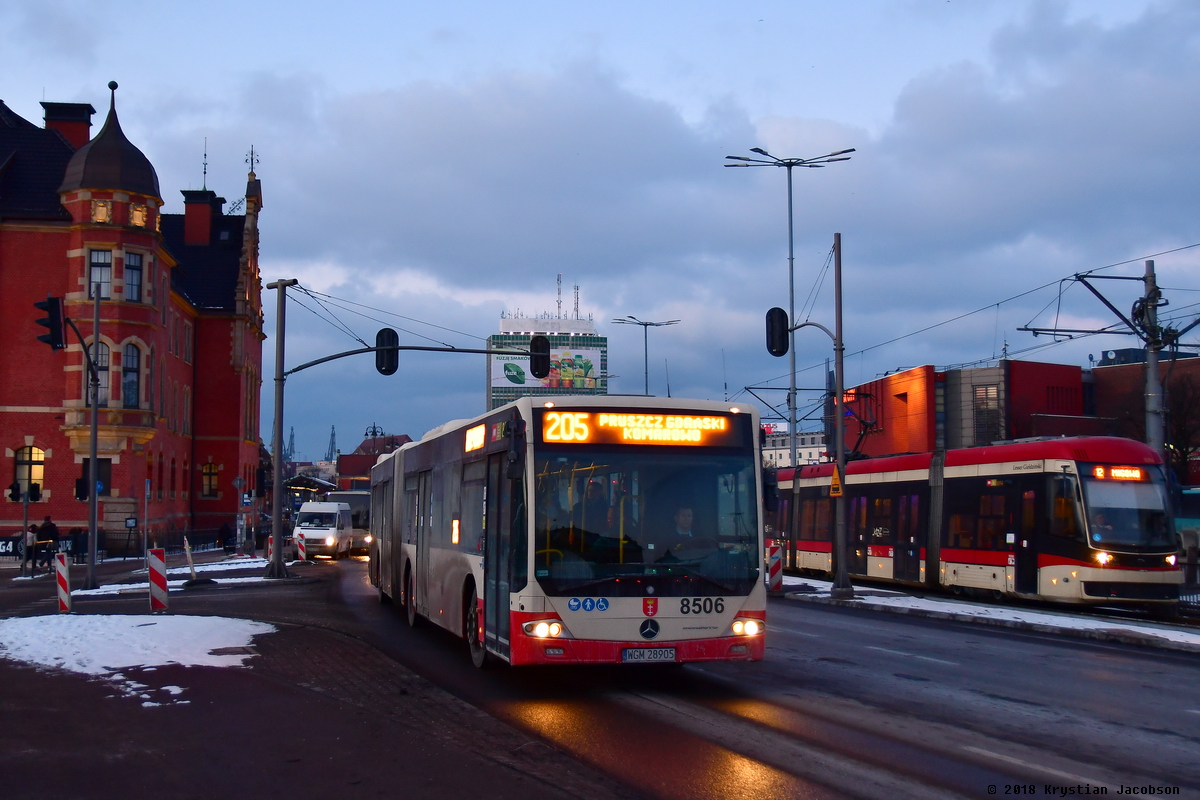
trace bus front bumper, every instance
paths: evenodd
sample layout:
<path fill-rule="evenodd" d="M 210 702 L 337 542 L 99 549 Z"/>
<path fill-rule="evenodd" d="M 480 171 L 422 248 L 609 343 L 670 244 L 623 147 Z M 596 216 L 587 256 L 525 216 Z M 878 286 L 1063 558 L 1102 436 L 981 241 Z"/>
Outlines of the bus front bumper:
<path fill-rule="evenodd" d="M 685 663 L 711 661 L 757 661 L 763 659 L 765 650 L 765 635 L 749 636 L 732 636 L 697 640 L 653 642 L 649 641 L 623 642 L 557 638 L 537 639 L 515 630 L 511 641 L 510 660 L 511 665 L 553 664 Z M 633 661 L 626 651 L 651 651 L 659 652 L 634 654 Z M 673 658 L 664 658 L 663 650 L 673 650 Z M 640 654 L 651 658 L 637 658 Z"/>

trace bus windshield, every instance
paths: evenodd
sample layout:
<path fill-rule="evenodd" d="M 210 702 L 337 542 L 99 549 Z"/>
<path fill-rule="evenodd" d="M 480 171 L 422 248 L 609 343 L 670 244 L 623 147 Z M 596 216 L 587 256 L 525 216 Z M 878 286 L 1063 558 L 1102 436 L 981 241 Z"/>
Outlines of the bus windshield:
<path fill-rule="evenodd" d="M 643 595 L 652 590 L 662 596 L 748 594 L 759 574 L 757 496 L 752 456 L 707 455 L 696 451 L 648 453 L 644 450 L 611 452 L 578 448 L 567 454 L 541 454 L 536 461 L 536 512 L 534 522 L 534 576 L 549 596 L 585 593 L 595 596 Z"/>
<path fill-rule="evenodd" d="M 1105 467 L 1095 465 L 1082 470 L 1083 482 L 1088 518 L 1089 540 L 1093 547 L 1136 550 L 1171 550 L 1175 545 L 1164 483 L 1161 473 L 1155 468 L 1141 467 L 1149 474 L 1141 480 L 1120 480 L 1096 477 L 1097 474 L 1108 474 Z"/>

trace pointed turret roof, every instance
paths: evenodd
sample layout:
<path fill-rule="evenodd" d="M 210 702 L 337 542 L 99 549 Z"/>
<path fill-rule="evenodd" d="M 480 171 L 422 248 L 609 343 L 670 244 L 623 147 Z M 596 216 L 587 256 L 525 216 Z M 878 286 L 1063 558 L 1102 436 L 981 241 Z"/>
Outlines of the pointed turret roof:
<path fill-rule="evenodd" d="M 60 192 L 82 189 L 98 189 L 129 192 L 161 198 L 157 176 L 153 166 L 143 153 L 124 136 L 115 109 L 115 91 L 118 85 L 115 81 L 107 84 L 112 93 L 109 112 L 103 127 L 93 139 L 76 151 L 67 166 Z"/>

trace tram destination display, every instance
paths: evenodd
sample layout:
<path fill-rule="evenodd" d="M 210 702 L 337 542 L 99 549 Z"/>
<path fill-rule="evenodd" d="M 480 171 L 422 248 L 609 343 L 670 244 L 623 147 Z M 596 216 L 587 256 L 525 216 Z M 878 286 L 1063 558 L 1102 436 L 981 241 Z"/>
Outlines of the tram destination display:
<path fill-rule="evenodd" d="M 703 446 L 734 447 L 744 444 L 744 426 L 736 423 L 736 415 L 707 415 L 585 411 L 573 410 L 548 410 L 541 414 L 541 441 L 546 444 L 664 445 L 671 446 Z"/>

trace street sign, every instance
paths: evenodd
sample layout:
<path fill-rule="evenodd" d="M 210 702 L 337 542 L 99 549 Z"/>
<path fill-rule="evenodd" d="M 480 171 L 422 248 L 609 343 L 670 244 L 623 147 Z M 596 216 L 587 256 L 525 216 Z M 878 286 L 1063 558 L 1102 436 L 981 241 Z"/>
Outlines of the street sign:
<path fill-rule="evenodd" d="M 837 466 L 835 464 L 830 487 L 830 497 L 841 497 L 843 493 L 842 487 L 842 483 Z"/>
<path fill-rule="evenodd" d="M 252 494 L 248 492 L 244 492 L 241 496 L 241 505 L 247 507 L 252 505 Z"/>
<path fill-rule="evenodd" d="M 145 479 L 145 499 L 147 500 L 151 499 L 151 479 Z"/>
<path fill-rule="evenodd" d="M 136 528 L 138 521 L 136 517 L 126 517 L 125 520 L 125 528 L 131 530 Z"/>

